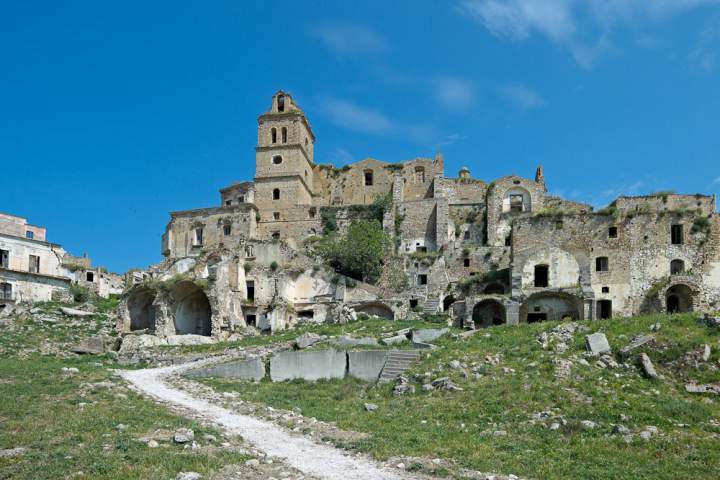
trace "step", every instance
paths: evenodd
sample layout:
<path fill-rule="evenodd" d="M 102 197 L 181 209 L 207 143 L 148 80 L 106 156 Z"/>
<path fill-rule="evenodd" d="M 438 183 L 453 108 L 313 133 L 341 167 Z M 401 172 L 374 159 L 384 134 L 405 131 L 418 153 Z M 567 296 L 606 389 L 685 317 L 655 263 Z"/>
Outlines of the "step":
<path fill-rule="evenodd" d="M 379 377 L 380 381 L 387 381 L 395 379 L 410 368 L 411 364 L 419 358 L 421 352 L 415 351 L 411 351 L 396 350 L 388 352 L 384 366 Z"/>

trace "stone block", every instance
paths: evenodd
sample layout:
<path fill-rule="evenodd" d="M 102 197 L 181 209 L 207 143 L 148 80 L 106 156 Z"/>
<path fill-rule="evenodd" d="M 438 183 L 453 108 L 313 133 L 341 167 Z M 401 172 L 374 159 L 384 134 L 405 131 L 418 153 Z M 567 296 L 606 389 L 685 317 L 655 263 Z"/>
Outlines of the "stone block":
<path fill-rule="evenodd" d="M 440 329 L 427 329 L 413 330 L 411 336 L 413 342 L 424 343 L 430 343 L 444 335 L 449 332 L 449 328 L 444 328 Z"/>
<path fill-rule="evenodd" d="M 611 349 L 605 334 L 598 332 L 593 334 L 585 336 L 587 351 L 593 355 L 600 355 L 606 353 L 610 353 Z"/>
<path fill-rule="evenodd" d="M 386 362 L 387 356 L 387 351 L 379 350 L 368 350 L 364 351 L 348 352 L 349 376 L 362 380 L 369 381 L 377 381 L 382 370 Z"/>
<path fill-rule="evenodd" d="M 272 381 L 282 381 L 292 379 L 302 379 L 311 381 L 321 379 L 344 378 L 347 365 L 347 356 L 344 351 L 326 350 L 319 351 L 289 352 L 281 352 L 273 356 L 270 363 L 270 374 Z"/>
<path fill-rule="evenodd" d="M 265 376 L 265 365 L 259 356 L 254 358 L 241 360 L 205 367 L 190 371 L 187 375 L 193 377 L 211 377 L 230 378 L 244 380 L 261 381 Z"/>

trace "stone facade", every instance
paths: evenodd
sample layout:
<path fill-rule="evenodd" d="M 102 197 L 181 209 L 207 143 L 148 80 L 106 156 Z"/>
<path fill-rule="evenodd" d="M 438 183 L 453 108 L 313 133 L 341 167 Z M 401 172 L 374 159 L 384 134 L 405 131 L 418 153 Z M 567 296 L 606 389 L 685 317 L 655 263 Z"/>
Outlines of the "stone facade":
<path fill-rule="evenodd" d="M 546 178 L 540 166 L 532 179 L 514 175 L 487 182 L 473 178 L 469 169 L 463 166 L 457 178 L 445 177 L 443 155 L 400 162 L 386 162 L 369 158 L 341 168 L 316 162 L 314 155 L 315 136 L 305 114 L 286 92 L 274 94 L 270 109 L 258 118 L 255 178 L 220 189 L 221 206 L 173 213 L 163 238 L 164 262 L 151 268 L 124 299 L 119 329 L 128 330 L 149 328 L 162 335 L 193 332 L 223 337 L 242 332 L 249 326 L 267 330 L 285 329 L 303 321 L 343 321 L 351 306 L 354 311 L 392 319 L 423 314 L 448 314 L 449 321 L 468 328 L 566 318 L 597 319 L 648 312 L 717 309 L 720 301 L 720 225 L 713 196 L 664 193 L 640 197 L 620 197 L 604 210 L 547 194 Z M 306 238 L 323 234 L 325 217 L 331 213 L 341 235 L 355 219 L 368 217 L 367 206 L 382 200 L 393 200 L 382 216 L 383 229 L 394 241 L 377 286 L 346 278 L 321 265 L 304 246 Z"/>

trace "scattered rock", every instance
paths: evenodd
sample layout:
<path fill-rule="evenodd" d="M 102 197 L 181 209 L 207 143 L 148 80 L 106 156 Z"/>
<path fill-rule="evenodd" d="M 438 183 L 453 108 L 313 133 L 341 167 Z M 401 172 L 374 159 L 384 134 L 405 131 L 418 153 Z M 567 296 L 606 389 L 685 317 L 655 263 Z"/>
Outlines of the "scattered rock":
<path fill-rule="evenodd" d="M 85 339 L 75 346 L 70 349 L 70 351 L 80 354 L 101 354 L 106 352 L 119 350 L 119 342 L 116 338 L 108 336 L 94 336 Z"/>
<path fill-rule="evenodd" d="M 439 390 L 454 391 L 462 391 L 463 389 L 459 387 L 450 380 L 449 377 L 441 377 L 431 382 L 431 386 L 435 389 Z"/>
<path fill-rule="evenodd" d="M 374 412 L 375 411 L 379 408 L 378 405 L 369 403 L 364 403 L 364 407 L 366 411 L 370 412 Z"/>
<path fill-rule="evenodd" d="M 710 359 L 711 355 L 711 349 L 710 345 L 706 344 L 704 345 L 704 349 L 702 357 L 703 361 L 707 361 Z"/>
<path fill-rule="evenodd" d="M 587 351 L 592 355 L 597 356 L 607 353 L 611 353 L 611 349 L 606 336 L 602 332 L 598 332 L 593 334 L 585 336 L 586 346 Z"/>
<path fill-rule="evenodd" d="M 68 316 L 81 317 L 85 317 L 95 315 L 93 312 L 90 312 L 71 308 L 67 307 L 60 307 L 60 311 L 64 314 Z"/>
<path fill-rule="evenodd" d="M 260 461 L 257 459 L 250 459 L 245 462 L 245 465 L 249 467 L 259 467 L 260 465 Z"/>
<path fill-rule="evenodd" d="M 382 342 L 386 345 L 395 345 L 403 343 L 407 341 L 408 341 L 408 339 L 406 335 L 397 335 L 395 336 L 383 339 Z"/>
<path fill-rule="evenodd" d="M 199 473 L 195 472 L 181 472 L 176 475 L 176 480 L 197 480 L 201 479 L 201 475 Z"/>
<path fill-rule="evenodd" d="M 622 435 L 626 435 L 630 434 L 630 429 L 625 426 L 621 424 L 618 424 L 613 427 L 612 433 L 615 434 Z"/>
<path fill-rule="evenodd" d="M 688 393 L 705 393 L 720 394 L 720 384 L 706 384 L 702 385 L 690 384 L 686 384 L 685 388 Z"/>
<path fill-rule="evenodd" d="M 16 448 L 8 449 L 4 449 L 0 450 L 0 458 L 6 458 L 15 457 L 24 454 L 27 450 L 26 448 L 22 447 L 14 447 Z"/>
<path fill-rule="evenodd" d="M 650 359 L 646 353 L 641 353 L 639 356 L 640 369 L 641 368 L 643 372 L 648 378 L 655 379 L 660 378 L 656 371 L 653 364 Z"/>
<path fill-rule="evenodd" d="M 180 444 L 189 443 L 194 440 L 194 431 L 190 429 L 182 429 L 177 431 L 176 432 L 173 438 L 175 442 Z"/>
<path fill-rule="evenodd" d="M 580 425 L 584 428 L 582 429 L 590 430 L 595 429 L 597 425 L 596 423 L 590 420 L 584 420 L 580 421 Z"/>
<path fill-rule="evenodd" d="M 443 328 L 441 329 L 428 329 L 412 330 L 411 334 L 411 338 L 413 342 L 424 343 L 429 343 L 448 333 L 450 330 L 447 328 Z"/>
<path fill-rule="evenodd" d="M 377 346 L 379 345 L 378 341 L 374 338 L 369 337 L 355 338 L 351 337 L 347 335 L 343 335 L 333 342 L 336 344 L 343 347 L 368 346 Z"/>
<path fill-rule="evenodd" d="M 451 360 L 448 364 L 449 367 L 453 369 L 461 369 L 461 363 L 457 360 Z"/>
<path fill-rule="evenodd" d="M 661 328 L 661 324 L 659 323 L 654 323 L 650 328 L 651 331 L 654 332 L 658 332 Z"/>
<path fill-rule="evenodd" d="M 79 371 L 79 369 L 75 367 L 62 367 L 61 370 L 62 372 L 69 373 L 78 373 Z"/>
<path fill-rule="evenodd" d="M 415 386 L 411 385 L 407 377 L 401 374 L 398 378 L 398 382 L 393 390 L 394 395 L 402 395 L 408 393 L 415 393 Z"/>
<path fill-rule="evenodd" d="M 323 337 L 319 335 L 312 333 L 306 333 L 296 338 L 295 344 L 298 349 L 304 349 L 308 348 L 313 345 L 322 341 Z"/>
<path fill-rule="evenodd" d="M 620 351 L 620 355 L 623 360 L 627 359 L 631 356 L 631 352 L 636 349 L 646 344 L 654 341 L 655 337 L 651 335 L 638 335 L 631 340 L 630 344 L 624 347 Z"/>
<path fill-rule="evenodd" d="M 157 448 L 159 447 L 159 443 L 155 440 L 151 440 L 147 442 L 147 447 L 150 448 Z"/>

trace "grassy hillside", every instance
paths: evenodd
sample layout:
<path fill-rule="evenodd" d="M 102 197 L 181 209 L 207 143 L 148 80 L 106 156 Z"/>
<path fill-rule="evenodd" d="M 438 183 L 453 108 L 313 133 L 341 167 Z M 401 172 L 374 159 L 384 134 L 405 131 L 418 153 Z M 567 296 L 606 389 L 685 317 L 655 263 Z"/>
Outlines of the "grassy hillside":
<path fill-rule="evenodd" d="M 0 479 L 31 480 L 71 478 L 79 480 L 159 478 L 166 479 L 174 478 L 181 471 L 209 472 L 229 463 L 243 463 L 248 457 L 203 439 L 205 434 L 214 434 L 219 441 L 224 441 L 219 432 L 174 415 L 161 406 L 145 400 L 126 388 L 110 370 L 117 367 L 113 359 L 107 356 L 78 356 L 67 353 L 66 347 L 86 336 L 112 329 L 112 322 L 101 312 L 113 306 L 100 304 L 99 315 L 79 320 L 50 314 L 51 322 L 39 322 L 36 315 L 14 320 L 0 329 L 0 450 L 21 447 L 27 451 L 15 457 L 0 458 Z M 201 447 L 195 450 L 174 444 L 170 438 L 177 428 L 192 428 Z M 145 437 L 156 438 L 159 444 L 158 448 L 149 448 Z M 56 312 L 57 304 L 45 304 L 41 309 L 46 312 Z M 61 370 L 77 368 L 77 372 Z"/>
<path fill-rule="evenodd" d="M 369 438 L 351 446 L 383 459 L 396 455 L 449 458 L 468 468 L 536 478 L 638 479 L 717 478 L 720 471 L 720 407 L 717 396 L 686 393 L 685 382 L 720 382 L 718 355 L 720 332 L 698 324 L 694 314 L 670 316 L 662 315 L 597 322 L 580 322 L 580 331 L 574 333 L 566 351 L 557 352 L 554 341 L 544 350 L 537 336 L 559 325 L 553 322 L 519 327 L 493 327 L 466 339 L 445 338 L 409 373 L 416 392 L 396 397 L 391 384 L 371 385 L 352 380 L 318 382 L 312 385 L 301 381 L 256 384 L 216 379 L 204 380 L 220 391 L 238 391 L 245 399 L 285 409 L 300 408 L 304 415 L 335 422 L 342 428 L 371 434 Z M 636 334 L 650 334 L 654 324 L 659 324 L 655 342 L 636 351 L 648 353 L 663 379 L 652 380 L 644 377 L 635 366 L 634 358 L 623 365 L 616 354 L 617 367 L 598 367 L 596 359 L 584 357 L 584 335 L 598 331 L 606 333 L 615 354 Z M 447 375 L 463 390 L 459 391 L 423 391 L 422 384 Z M 713 347 L 709 361 L 701 359 L 705 343 Z M 364 411 L 365 401 L 379 406 L 376 412 Z M 455 369 L 448 365 L 455 359 L 464 365 Z"/>

